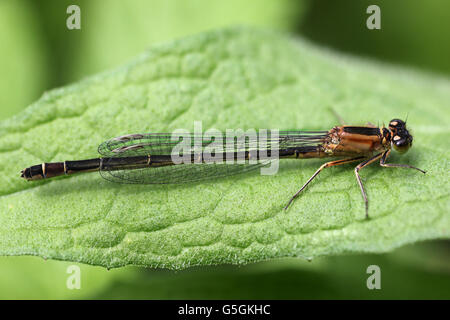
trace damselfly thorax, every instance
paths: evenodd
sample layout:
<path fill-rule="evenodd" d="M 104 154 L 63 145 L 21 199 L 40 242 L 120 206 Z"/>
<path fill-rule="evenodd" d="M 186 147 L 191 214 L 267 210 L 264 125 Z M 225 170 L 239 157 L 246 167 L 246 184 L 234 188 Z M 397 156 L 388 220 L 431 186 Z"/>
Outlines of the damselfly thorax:
<path fill-rule="evenodd" d="M 31 181 L 84 172 L 99 171 L 104 178 L 114 182 L 144 184 L 184 183 L 227 176 L 249 171 L 266 165 L 275 159 L 295 158 L 299 159 L 337 157 L 341 159 L 324 163 L 287 203 L 285 210 L 291 203 L 324 168 L 359 161 L 354 170 L 365 203 L 366 217 L 368 217 L 368 199 L 359 174 L 362 168 L 378 160 L 381 166 L 412 168 L 425 173 L 425 171 L 406 164 L 387 164 L 386 160 L 392 148 L 404 154 L 411 146 L 413 138 L 406 127 L 406 123 L 399 119 L 392 119 L 387 127 L 377 127 L 370 124 L 366 126 L 353 126 L 343 125 L 334 127 L 327 131 L 282 131 L 269 134 L 261 144 L 261 135 L 250 136 L 243 140 L 228 137 L 218 142 L 210 136 L 188 135 L 189 140 L 187 148 L 177 149 L 180 143 L 173 134 L 161 133 L 133 134 L 122 136 L 103 142 L 97 150 L 103 157 L 94 159 L 46 163 L 32 166 L 22 170 L 21 177 Z M 178 162 L 180 156 L 183 161 Z"/>

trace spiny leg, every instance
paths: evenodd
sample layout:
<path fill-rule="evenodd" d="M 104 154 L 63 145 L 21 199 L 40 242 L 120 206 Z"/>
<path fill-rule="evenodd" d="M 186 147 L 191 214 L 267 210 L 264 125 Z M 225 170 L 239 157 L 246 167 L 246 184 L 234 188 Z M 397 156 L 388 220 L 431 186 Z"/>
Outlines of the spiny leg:
<path fill-rule="evenodd" d="M 345 125 L 345 121 L 343 119 L 333 108 L 329 107 L 329 109 L 340 123 L 343 127 Z"/>
<path fill-rule="evenodd" d="M 366 220 L 367 218 L 368 220 L 368 201 L 367 197 L 361 178 L 358 171 L 370 164 L 382 157 L 383 153 L 379 153 L 373 157 L 361 163 L 357 166 L 355 168 L 355 174 L 365 203 Z"/>
<path fill-rule="evenodd" d="M 329 109 L 333 114 L 342 126 L 346 125 L 345 124 L 345 121 L 343 119 L 333 108 L 329 107 Z M 376 126 L 370 122 L 369 123 L 368 121 L 367 126 L 374 128 L 379 127 L 379 126 L 380 125 Z"/>
<path fill-rule="evenodd" d="M 391 150 L 386 150 L 380 160 L 380 165 L 384 167 L 394 167 L 409 168 L 417 170 L 425 174 L 427 172 L 423 170 L 413 166 L 405 164 L 386 164 L 385 162 L 390 153 Z"/>
<path fill-rule="evenodd" d="M 294 195 L 289 201 L 285 207 L 284 206 L 284 210 L 288 210 L 287 209 L 292 202 L 307 186 L 324 168 L 339 165 L 345 164 L 359 160 L 360 160 L 366 157 L 360 156 L 359 157 L 332 161 L 325 163 L 319 167 L 319 168 L 308 180 Z"/>

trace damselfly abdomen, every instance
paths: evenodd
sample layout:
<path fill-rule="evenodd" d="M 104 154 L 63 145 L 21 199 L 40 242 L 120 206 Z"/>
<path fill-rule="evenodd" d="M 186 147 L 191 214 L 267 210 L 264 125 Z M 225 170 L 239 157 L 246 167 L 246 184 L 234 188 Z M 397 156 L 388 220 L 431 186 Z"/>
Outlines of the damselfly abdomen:
<path fill-rule="evenodd" d="M 243 140 L 236 136 L 219 139 L 215 136 L 190 134 L 186 135 L 178 135 L 161 133 L 133 134 L 119 137 L 106 141 L 99 146 L 98 151 L 103 157 L 87 160 L 69 161 L 38 164 L 22 170 L 21 177 L 30 181 L 83 172 L 100 171 L 102 177 L 113 182 L 147 184 L 183 183 L 232 175 L 252 170 L 266 165 L 275 159 L 295 158 L 299 159 L 314 158 L 341 157 L 342 159 L 324 163 L 286 204 L 285 210 L 291 203 L 324 168 L 359 161 L 354 170 L 365 204 L 366 217 L 368 217 L 368 199 L 359 174 L 360 169 L 378 160 L 382 167 L 397 167 L 412 168 L 425 173 L 425 171 L 406 164 L 387 164 L 386 160 L 392 148 L 404 154 L 411 146 L 413 138 L 407 129 L 405 121 L 393 119 L 387 128 L 370 125 L 364 126 L 351 126 L 345 125 L 337 126 L 327 131 L 289 131 L 271 132 L 262 139 L 260 134 L 245 136 Z"/>

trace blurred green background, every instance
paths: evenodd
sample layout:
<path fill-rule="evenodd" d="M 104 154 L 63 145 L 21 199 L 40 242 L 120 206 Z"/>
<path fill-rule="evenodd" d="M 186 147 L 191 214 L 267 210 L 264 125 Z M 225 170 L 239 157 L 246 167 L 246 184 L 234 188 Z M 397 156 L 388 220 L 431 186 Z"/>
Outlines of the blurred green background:
<path fill-rule="evenodd" d="M 450 42 L 447 35 L 450 30 L 450 2 L 443 0 L 399 0 L 395 1 L 331 0 L 302 1 L 288 0 L 131 0 L 127 1 L 111 0 L 107 2 L 99 0 L 0 0 L 0 120 L 12 116 L 40 97 L 44 91 L 71 83 L 85 77 L 119 65 L 131 59 L 153 44 L 216 28 L 239 24 L 265 27 L 303 36 L 318 44 L 339 51 L 418 69 L 447 77 L 450 73 Z M 82 285 L 80 290 L 66 289 L 67 267 L 73 263 L 43 260 L 33 257 L 0 257 L 0 299 L 130 298 L 173 299 L 222 298 L 287 298 L 325 298 L 450 299 L 450 244 L 446 241 L 435 241 L 405 247 L 388 254 L 321 258 L 310 262 L 293 259 L 285 259 L 240 267 L 224 266 L 191 269 L 177 272 L 130 267 L 107 271 L 103 268 L 81 265 Z M 366 268 L 372 264 L 380 265 L 382 272 L 382 290 L 369 291 L 366 287 Z M 381 30 L 367 30 L 366 25 L 366 7 L 375 3 L 381 7 Z M 81 7 L 81 30 L 67 30 L 66 25 L 66 9 L 72 3 Z"/>

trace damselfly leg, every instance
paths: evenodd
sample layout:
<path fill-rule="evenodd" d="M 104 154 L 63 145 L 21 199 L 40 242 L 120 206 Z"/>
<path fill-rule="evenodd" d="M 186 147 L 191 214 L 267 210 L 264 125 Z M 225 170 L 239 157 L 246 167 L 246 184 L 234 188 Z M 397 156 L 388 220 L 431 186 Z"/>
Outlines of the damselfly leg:
<path fill-rule="evenodd" d="M 361 156 L 360 157 L 338 160 L 325 163 L 315 172 L 301 188 L 297 191 L 284 208 L 284 210 L 288 210 L 287 209 L 292 202 L 307 186 L 324 168 L 340 165 L 350 163 L 364 158 L 365 157 Z"/>
<path fill-rule="evenodd" d="M 342 126 L 346 125 L 346 123 L 344 119 L 332 108 L 330 107 L 329 109 L 331 112 L 339 122 Z M 370 122 L 367 122 L 367 126 L 370 127 L 374 128 L 379 127 L 374 124 Z"/>
<path fill-rule="evenodd" d="M 359 186 L 364 200 L 365 206 L 366 219 L 369 218 L 368 213 L 368 198 L 359 173 L 360 170 L 374 162 L 380 159 L 380 165 L 384 167 L 393 167 L 410 168 L 415 169 L 423 173 L 427 173 L 426 172 L 416 167 L 404 164 L 386 164 L 385 162 L 390 153 L 390 149 L 386 151 L 378 154 L 364 161 L 357 166 L 354 169 L 357 180 Z M 364 159 L 364 156 L 354 158 L 346 159 L 328 162 L 322 165 L 308 180 L 294 195 L 287 204 L 284 208 L 286 210 L 292 202 L 307 186 L 324 168 L 339 165 L 345 164 L 359 160 Z"/>
<path fill-rule="evenodd" d="M 383 154 L 381 153 L 361 163 L 357 166 L 356 166 L 354 170 L 357 180 L 359 186 L 365 203 L 365 207 L 366 219 L 368 219 L 368 199 L 360 176 L 359 173 L 360 170 L 368 165 L 381 158 Z"/>
<path fill-rule="evenodd" d="M 345 121 L 344 120 L 334 109 L 330 107 L 329 109 L 333 114 L 335 117 L 343 127 L 345 125 Z"/>
<path fill-rule="evenodd" d="M 380 160 L 380 165 L 384 167 L 394 167 L 409 168 L 417 170 L 425 174 L 427 172 L 421 169 L 410 165 L 404 164 L 389 164 L 385 163 L 385 162 L 391 151 L 392 150 L 387 150 L 383 155 Z"/>
<path fill-rule="evenodd" d="M 367 217 L 368 219 L 368 199 L 361 179 L 359 173 L 360 170 L 370 164 L 379 159 L 380 159 L 380 166 L 387 167 L 405 168 L 409 168 L 417 170 L 425 174 L 426 172 L 416 167 L 404 164 L 386 164 L 385 162 L 391 151 L 390 149 L 382 153 L 378 154 L 371 158 L 361 163 L 356 167 L 355 168 L 355 173 L 365 204 L 366 219 Z"/>

